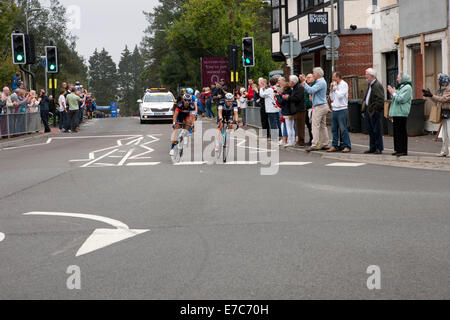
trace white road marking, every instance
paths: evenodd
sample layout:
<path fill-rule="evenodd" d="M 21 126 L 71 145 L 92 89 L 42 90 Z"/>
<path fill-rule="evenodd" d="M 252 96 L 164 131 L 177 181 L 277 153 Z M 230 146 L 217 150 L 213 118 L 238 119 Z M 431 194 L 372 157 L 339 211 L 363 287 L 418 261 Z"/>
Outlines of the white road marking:
<path fill-rule="evenodd" d="M 114 149 L 116 150 L 113 150 L 100 157 L 89 162 L 82 166 L 82 168 L 88 167 L 89 166 L 97 162 L 102 159 L 107 157 L 117 151 L 118 151 L 118 149 Z"/>
<path fill-rule="evenodd" d="M 103 222 L 117 228 L 115 229 L 96 229 L 84 243 L 77 252 L 76 257 L 78 257 L 92 252 L 138 235 L 150 231 L 149 229 L 130 229 L 127 225 L 120 221 L 113 219 L 96 215 L 72 213 L 46 212 L 31 212 L 23 214 L 29 216 L 33 215 L 38 216 L 56 216 L 65 217 L 80 218 Z"/>
<path fill-rule="evenodd" d="M 50 144 L 52 142 L 52 138 L 50 138 L 44 143 L 29 145 L 14 147 L 9 147 L 2 149 L 5 150 L 11 150 L 24 148 L 28 148 L 37 146 L 41 146 Z"/>
<path fill-rule="evenodd" d="M 207 163 L 202 161 L 198 161 L 196 162 L 182 162 L 174 164 L 176 166 L 181 166 L 198 165 L 203 165 Z"/>
<path fill-rule="evenodd" d="M 276 164 L 279 166 L 303 166 L 308 165 L 313 163 L 311 162 L 283 162 Z"/>
<path fill-rule="evenodd" d="M 256 165 L 260 163 L 259 161 L 230 161 L 232 162 L 227 162 L 224 164 L 229 165 Z"/>
<path fill-rule="evenodd" d="M 118 164 L 118 166 L 123 166 L 130 156 L 131 156 L 135 149 L 133 148 L 134 149 L 130 149 L 128 152 L 122 159 Z"/>
<path fill-rule="evenodd" d="M 161 164 L 161 162 L 139 162 L 135 163 L 128 163 L 127 166 L 155 166 Z"/>
<path fill-rule="evenodd" d="M 328 164 L 325 166 L 330 167 L 359 167 L 364 166 L 367 164 L 365 163 L 339 163 L 339 162 L 337 163 Z"/>
<path fill-rule="evenodd" d="M 5 238 L 5 234 L 0 232 L 0 242 L 2 242 Z"/>

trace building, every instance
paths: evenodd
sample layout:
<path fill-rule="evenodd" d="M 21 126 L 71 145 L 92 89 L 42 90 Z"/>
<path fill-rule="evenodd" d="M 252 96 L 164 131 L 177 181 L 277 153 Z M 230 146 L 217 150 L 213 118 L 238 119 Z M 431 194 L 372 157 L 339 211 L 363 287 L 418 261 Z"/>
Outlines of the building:
<path fill-rule="evenodd" d="M 441 73 L 449 74 L 449 0 L 429 0 L 425 1 L 417 0 L 398 0 L 399 14 L 399 31 L 400 35 L 399 54 L 399 69 L 411 75 L 413 80 L 414 92 L 414 98 L 423 98 L 422 91 L 423 88 L 430 88 L 434 93 L 438 88 L 438 75 Z M 427 121 L 425 128 L 428 131 L 437 131 L 438 126 Z M 431 101 L 427 99 L 425 110 L 425 115 L 428 116 L 433 105 Z"/>
<path fill-rule="evenodd" d="M 416 0 L 387 0 L 379 2 L 378 6 L 373 12 L 373 19 L 375 23 L 373 29 L 373 52 L 374 66 L 378 73 L 379 79 L 385 86 L 389 85 L 394 86 L 398 72 L 405 72 L 411 75 L 413 81 L 414 99 L 423 99 L 422 88 L 429 88 L 435 93 L 438 88 L 438 74 L 443 73 L 449 74 L 449 51 L 449 0 L 430 0 L 426 1 Z M 425 125 L 425 131 L 437 131 L 438 126 L 427 121 Z M 427 99 L 424 112 L 428 117 L 433 103 Z"/>
<path fill-rule="evenodd" d="M 334 13 L 335 31 L 340 39 L 339 57 L 335 64 L 336 71 L 340 71 L 350 86 L 350 98 L 361 98 L 367 88 L 367 83 L 363 77 L 367 68 L 372 67 L 373 59 L 372 36 L 372 17 L 373 6 L 378 1 L 370 0 L 354 0 L 350 1 L 334 0 L 335 9 Z M 328 12 L 328 32 L 331 32 L 331 2 L 324 0 L 272 0 L 272 56 L 275 61 L 286 61 L 281 51 L 282 35 L 292 32 L 302 45 L 301 55 L 294 62 L 294 70 L 295 74 L 304 73 L 310 73 L 314 67 L 320 66 L 325 70 L 326 78 L 331 80 L 331 63 L 326 56 L 327 51 L 324 45 L 324 36 L 310 36 L 309 23 L 309 14 Z M 286 75 L 290 70 L 286 69 Z"/>

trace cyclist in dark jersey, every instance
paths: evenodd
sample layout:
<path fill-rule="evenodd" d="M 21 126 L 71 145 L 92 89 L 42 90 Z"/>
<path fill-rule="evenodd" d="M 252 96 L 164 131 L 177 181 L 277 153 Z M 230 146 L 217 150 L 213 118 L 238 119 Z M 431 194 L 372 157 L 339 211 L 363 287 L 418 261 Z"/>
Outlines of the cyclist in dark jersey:
<path fill-rule="evenodd" d="M 193 102 L 192 96 L 188 94 L 185 94 L 180 102 L 179 101 L 175 109 L 173 120 L 173 131 L 171 139 L 172 145 L 171 143 L 171 148 L 170 155 L 174 155 L 174 148 L 176 144 L 178 128 L 179 130 L 181 127 L 180 123 L 186 124 L 185 129 L 189 131 L 193 128 L 194 120 L 195 105 Z"/>
<path fill-rule="evenodd" d="M 216 136 L 216 153 L 220 148 L 219 143 L 222 132 L 223 127 L 225 122 L 231 121 L 235 124 L 237 124 L 239 118 L 238 113 L 238 107 L 237 103 L 234 99 L 233 94 L 227 93 L 224 100 L 219 104 L 218 109 L 218 119 L 217 117 L 218 130 Z"/>

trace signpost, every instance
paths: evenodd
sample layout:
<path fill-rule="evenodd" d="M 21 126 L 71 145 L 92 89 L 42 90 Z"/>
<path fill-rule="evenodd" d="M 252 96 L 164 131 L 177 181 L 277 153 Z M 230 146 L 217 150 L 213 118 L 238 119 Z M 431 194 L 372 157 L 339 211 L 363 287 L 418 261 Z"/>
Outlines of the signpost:
<path fill-rule="evenodd" d="M 111 105 L 111 118 L 118 118 L 118 113 L 117 102 L 112 102 Z"/>
<path fill-rule="evenodd" d="M 289 59 L 289 66 L 291 71 L 290 74 L 294 76 L 294 59 L 298 57 L 302 51 L 302 47 L 300 43 L 296 38 L 295 40 L 293 33 L 289 33 L 288 35 L 284 35 L 282 36 L 283 42 L 282 41 L 281 51 L 285 57 Z"/>

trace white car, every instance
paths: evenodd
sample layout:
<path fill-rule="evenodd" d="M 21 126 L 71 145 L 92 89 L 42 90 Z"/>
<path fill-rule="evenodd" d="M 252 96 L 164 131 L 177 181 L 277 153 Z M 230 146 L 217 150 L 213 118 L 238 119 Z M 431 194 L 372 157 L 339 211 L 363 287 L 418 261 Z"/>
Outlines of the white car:
<path fill-rule="evenodd" d="M 140 112 L 140 119 L 141 125 L 147 121 L 158 120 L 162 120 L 167 121 L 173 119 L 174 111 L 173 107 L 174 107 L 175 98 L 171 92 L 167 91 L 162 92 L 158 90 L 153 91 L 149 89 L 142 100 L 138 100 Z"/>

